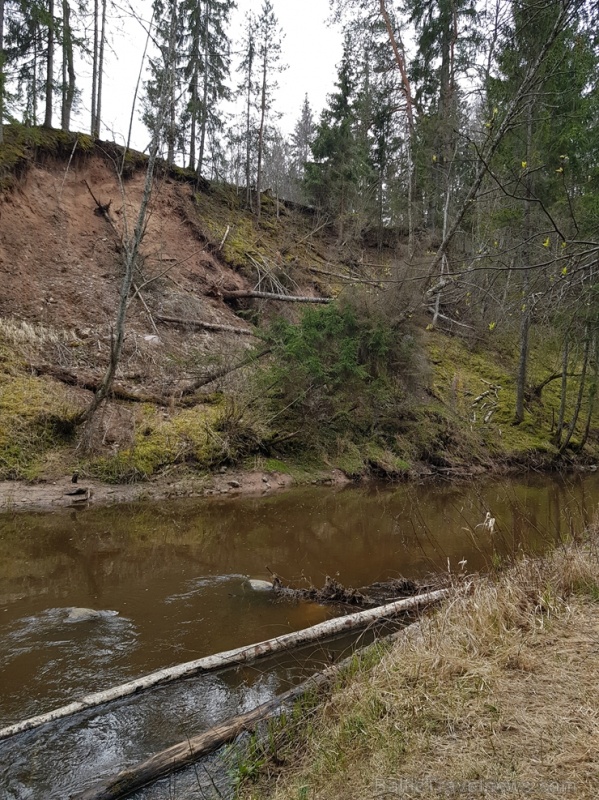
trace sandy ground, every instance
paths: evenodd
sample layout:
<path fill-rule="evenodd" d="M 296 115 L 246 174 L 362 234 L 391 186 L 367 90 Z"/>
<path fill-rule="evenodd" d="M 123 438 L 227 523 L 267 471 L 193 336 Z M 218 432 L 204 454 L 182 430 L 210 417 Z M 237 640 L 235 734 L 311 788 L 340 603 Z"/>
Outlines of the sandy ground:
<path fill-rule="evenodd" d="M 107 484 L 95 480 L 81 479 L 73 485 L 70 475 L 58 480 L 31 484 L 17 481 L 0 481 L 0 511 L 42 511 L 79 506 L 89 507 L 144 500 L 160 500 L 181 497 L 266 495 L 288 489 L 295 484 L 291 475 L 263 471 L 241 472 L 227 470 L 226 472 L 201 476 L 186 476 L 177 480 L 162 478 L 143 483 L 129 484 Z M 330 474 L 312 482 L 340 486 L 351 482 L 341 471 L 333 470 Z"/>

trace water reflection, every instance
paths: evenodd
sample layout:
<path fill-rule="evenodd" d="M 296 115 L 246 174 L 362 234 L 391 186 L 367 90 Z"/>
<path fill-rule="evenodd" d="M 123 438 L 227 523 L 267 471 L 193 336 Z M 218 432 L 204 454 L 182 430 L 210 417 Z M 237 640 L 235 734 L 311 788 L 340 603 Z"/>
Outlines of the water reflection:
<path fill-rule="evenodd" d="M 575 534 L 592 520 L 599 495 L 599 475 L 572 480 L 533 477 L 525 481 L 483 482 L 457 486 L 443 484 L 343 490 L 309 488 L 267 498 L 226 500 L 188 500 L 39 515 L 0 515 L 0 726 L 55 707 L 80 694 L 99 690 L 160 668 L 317 623 L 333 612 L 316 604 L 285 604 L 248 588 L 245 576 L 266 577 L 273 571 L 292 581 L 322 583 L 331 574 L 347 585 L 358 586 L 400 575 L 417 579 L 442 568 L 478 570 L 507 553 L 538 550 Z M 0 772 L 10 798 L 58 798 L 97 779 L 270 696 L 301 675 L 301 662 L 281 662 L 278 671 L 265 674 L 263 667 L 196 680 L 150 694 L 86 720 L 78 720 L 0 744 Z M 66 617 L 70 606 L 118 610 L 118 616 L 68 624 Z M 481 525 L 488 509 L 497 520 L 492 537 Z"/>

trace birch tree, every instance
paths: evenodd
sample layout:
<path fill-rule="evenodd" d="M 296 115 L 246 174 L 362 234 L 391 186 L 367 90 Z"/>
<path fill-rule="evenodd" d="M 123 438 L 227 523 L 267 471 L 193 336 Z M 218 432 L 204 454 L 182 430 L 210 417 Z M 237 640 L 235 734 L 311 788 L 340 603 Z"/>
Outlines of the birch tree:
<path fill-rule="evenodd" d="M 126 217 L 124 221 L 125 227 L 123 238 L 123 275 L 120 288 L 118 306 L 107 369 L 90 405 L 77 422 L 86 423 L 86 434 L 84 438 L 88 442 L 91 435 L 91 427 L 96 413 L 110 394 L 116 372 L 119 365 L 125 339 L 128 302 L 138 262 L 140 250 L 146 227 L 149 206 L 153 188 L 156 163 L 160 150 L 164 128 L 164 122 L 170 113 L 171 91 L 169 72 L 169 65 L 175 58 L 175 37 L 172 31 L 168 35 L 169 47 L 163 54 L 165 62 L 161 71 L 162 81 L 157 98 L 156 115 L 156 124 L 150 140 L 143 193 L 133 230 L 129 229 Z M 170 18 L 172 25 L 176 24 L 176 15 L 171 13 Z"/>

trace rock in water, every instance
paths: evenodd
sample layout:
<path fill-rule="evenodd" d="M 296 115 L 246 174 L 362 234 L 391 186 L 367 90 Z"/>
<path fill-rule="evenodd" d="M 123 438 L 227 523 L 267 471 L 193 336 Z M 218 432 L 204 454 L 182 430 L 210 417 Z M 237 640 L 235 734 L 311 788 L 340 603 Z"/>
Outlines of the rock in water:
<path fill-rule="evenodd" d="M 73 607 L 68 609 L 68 613 L 66 619 L 67 622 L 78 622 L 96 619 L 102 619 L 119 615 L 117 611 L 107 610 L 96 610 L 88 608 Z"/>
<path fill-rule="evenodd" d="M 269 581 L 254 579 L 249 579 L 249 585 L 254 591 L 258 591 L 262 592 L 267 591 L 273 591 L 273 584 Z"/>

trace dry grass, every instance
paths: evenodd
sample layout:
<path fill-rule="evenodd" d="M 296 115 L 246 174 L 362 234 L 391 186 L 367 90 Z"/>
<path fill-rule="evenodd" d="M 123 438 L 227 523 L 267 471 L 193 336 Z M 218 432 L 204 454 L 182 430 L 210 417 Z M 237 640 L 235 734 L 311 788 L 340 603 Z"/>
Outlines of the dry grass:
<path fill-rule="evenodd" d="M 41 346 L 49 343 L 54 344 L 62 343 L 73 338 L 74 335 L 64 330 L 59 330 L 39 323 L 20 320 L 13 318 L 4 318 L 0 317 L 0 337 L 12 344 L 17 345 L 26 345 Z"/>
<path fill-rule="evenodd" d="M 355 674 L 322 705 L 310 721 L 304 721 L 275 752 L 285 767 L 269 767 L 271 774 L 243 788 L 242 797 L 304 800 L 364 798 L 479 798 L 524 797 L 534 800 L 554 798 L 595 798 L 599 784 L 599 680 L 597 670 L 599 651 L 599 545 L 595 534 L 589 541 L 564 547 L 540 560 L 524 559 L 499 577 L 479 579 L 470 595 L 458 594 L 447 605 L 422 621 L 416 634 L 404 636 L 378 663 Z"/>

